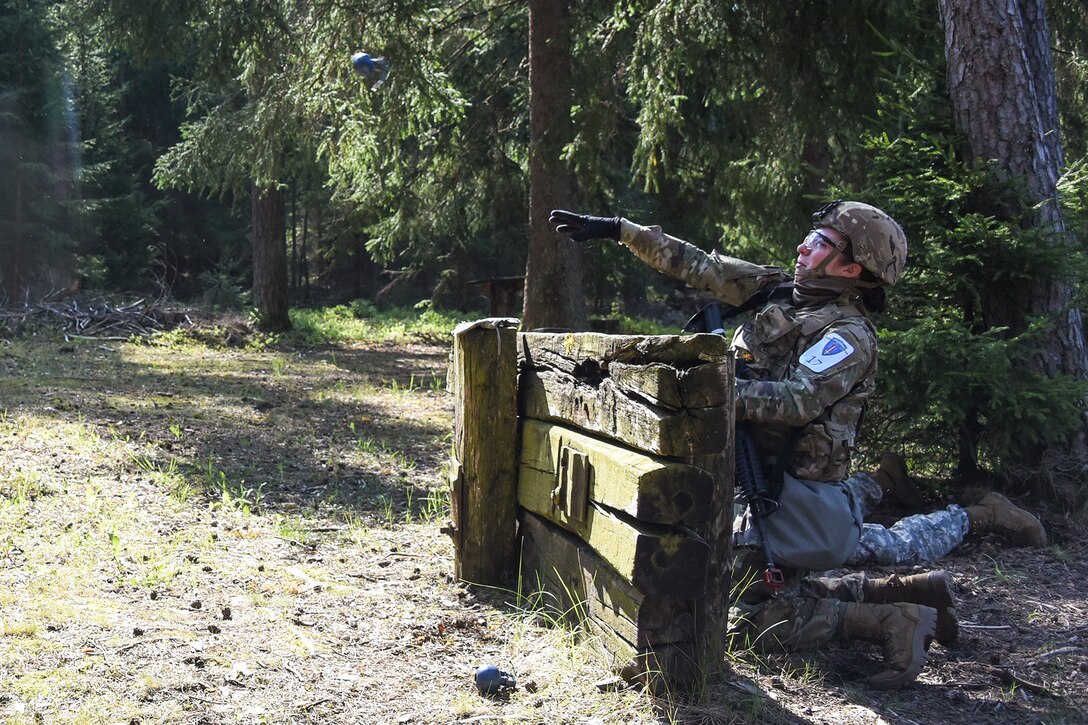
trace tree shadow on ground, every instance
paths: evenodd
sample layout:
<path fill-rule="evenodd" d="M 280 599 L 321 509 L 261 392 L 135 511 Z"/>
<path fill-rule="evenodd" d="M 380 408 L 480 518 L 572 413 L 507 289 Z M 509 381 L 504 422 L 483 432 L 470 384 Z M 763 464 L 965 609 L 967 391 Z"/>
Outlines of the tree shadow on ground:
<path fill-rule="evenodd" d="M 8 415 L 28 415 L 93 425 L 102 435 L 137 446 L 134 464 L 149 475 L 174 470 L 196 494 L 212 499 L 227 496 L 270 512 L 328 504 L 345 508 L 345 512 L 382 518 L 420 515 L 428 505 L 426 494 L 441 484 L 450 433 L 452 403 L 444 388 L 448 350 L 433 346 L 338 347 L 314 352 L 252 351 L 60 342 L 19 346 L 4 357 L 7 374 L 0 379 L 0 392 Z"/>

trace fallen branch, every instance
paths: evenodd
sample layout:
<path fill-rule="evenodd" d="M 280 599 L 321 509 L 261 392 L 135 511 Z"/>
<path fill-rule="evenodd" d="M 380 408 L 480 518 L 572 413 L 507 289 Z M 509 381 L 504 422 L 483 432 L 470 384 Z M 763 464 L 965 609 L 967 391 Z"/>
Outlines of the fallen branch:
<path fill-rule="evenodd" d="M 1083 647 L 1073 646 L 1068 646 L 1050 651 L 1034 656 L 1031 660 L 1042 660 L 1059 656 L 1077 654 L 1083 651 Z"/>
<path fill-rule="evenodd" d="M 1054 698 L 1058 698 L 1059 696 L 1044 686 L 1030 681 L 1026 679 L 1009 669 L 997 667 L 990 667 L 989 672 L 1004 684 L 1012 686 L 1016 686 L 1038 695 Z"/>
<path fill-rule="evenodd" d="M 302 706 L 303 710 L 307 711 L 311 710 L 324 703 L 332 701 L 332 698 L 325 697 Z"/>

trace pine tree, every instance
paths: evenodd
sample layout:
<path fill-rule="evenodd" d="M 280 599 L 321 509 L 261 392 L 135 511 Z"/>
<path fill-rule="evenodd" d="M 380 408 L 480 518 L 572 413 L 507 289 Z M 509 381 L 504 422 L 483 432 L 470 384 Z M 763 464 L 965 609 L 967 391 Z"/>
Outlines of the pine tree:
<path fill-rule="evenodd" d="M 68 134 L 74 130 L 53 37 L 49 3 L 44 0 L 21 0 L 0 5 L 0 96 L 0 249 L 0 292 L 9 299 L 24 301 L 71 286 L 71 231 L 77 218 L 72 199 L 78 168 L 77 145 Z"/>
<path fill-rule="evenodd" d="M 948 86 L 957 126 L 965 138 L 965 155 L 975 165 L 990 166 L 1000 178 L 1016 182 L 1023 190 L 1023 203 L 1014 197 L 995 213 L 1036 231 L 1038 243 L 1072 253 L 1077 249 L 1065 226 L 1057 187 L 1064 165 L 1048 25 L 1042 0 L 1004 0 L 979 6 L 959 0 L 941 0 L 940 6 L 945 26 Z M 1062 376 L 1088 381 L 1088 345 L 1085 340 L 1081 312 L 1076 303 L 1076 278 L 1070 275 L 1068 266 L 1057 264 L 1031 280 L 992 291 L 984 301 L 983 316 L 987 326 L 1007 329 L 1009 335 L 1021 334 L 1039 323 L 1050 329 L 1030 359 L 1030 369 L 1051 378 Z M 1075 503 L 1088 461 L 1088 420 L 1061 440 L 1023 451 L 1025 457 L 1016 463 L 1040 490 L 1059 494 L 1068 503 Z M 1077 402 L 1083 410 L 1088 400 L 1082 395 Z"/>

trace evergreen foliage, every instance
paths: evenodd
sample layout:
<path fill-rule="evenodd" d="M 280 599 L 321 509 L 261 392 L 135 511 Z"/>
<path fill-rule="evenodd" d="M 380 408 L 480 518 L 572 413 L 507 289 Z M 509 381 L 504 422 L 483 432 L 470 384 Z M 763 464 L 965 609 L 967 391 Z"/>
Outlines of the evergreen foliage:
<path fill-rule="evenodd" d="M 337 0 L 24 0 L 0 4 L 0 284 L 7 299 L 48 293 L 78 276 L 86 286 L 141 291 L 165 282 L 175 293 L 217 307 L 250 306 L 250 196 L 256 188 L 280 191 L 285 202 L 290 287 L 294 303 L 366 301 L 407 311 L 424 296 L 438 309 L 485 309 L 470 280 L 521 275 L 526 260 L 529 137 L 526 5 L 503 0 L 380 0 L 364 5 Z M 908 267 L 882 326 L 882 394 L 867 418 L 866 450 L 904 449 L 932 474 L 974 479 L 995 472 L 1017 479 L 1016 462 L 1079 425 L 1084 384 L 1031 372 L 1039 340 L 1051 333 L 1053 320 L 1028 316 L 999 324 L 995 311 L 1029 282 L 1060 273 L 1082 283 L 1085 263 L 1079 244 L 1088 232 L 1088 37 L 1080 2 L 1048 3 L 1066 168 L 1060 188 L 1072 250 L 1048 244 L 1022 208 L 1019 188 L 962 161 L 944 85 L 944 48 L 937 6 L 900 0 L 798 0 L 786 3 L 720 3 L 713 0 L 585 0 L 571 5 L 574 138 L 563 154 L 575 175 L 577 204 L 587 212 L 622 215 L 754 262 L 789 265 L 812 208 L 834 196 L 854 196 L 884 207 L 904 225 L 911 243 Z M 669 323 L 693 311 L 679 288 L 613 244 L 586 249 L 586 293 L 595 312 L 622 319 L 652 314 Z M 359 49 L 390 60 L 393 70 L 380 88 L 353 74 L 349 59 Z M 295 323 L 316 327 L 316 320 L 296 315 Z"/>
<path fill-rule="evenodd" d="M 857 154 L 857 139 L 873 126 L 880 73 L 893 72 L 899 60 L 890 56 L 882 31 L 927 57 L 942 52 L 935 9 L 908 2 L 717 3 L 712 0 L 679 0 L 675 2 L 628 4 L 617 9 L 627 23 L 637 24 L 637 36 L 627 75 L 629 93 L 637 108 L 639 133 L 635 162 L 639 177 L 667 198 L 679 224 L 672 227 L 684 238 L 713 240 L 720 236 L 728 253 L 758 262 L 792 264 L 797 230 L 807 225 L 809 215 L 824 197 L 833 161 L 839 174 L 851 170 L 847 161 Z"/>
<path fill-rule="evenodd" d="M 157 272 L 162 234 L 162 199 L 153 198 L 141 183 L 140 158 L 150 156 L 147 142 L 132 138 L 125 127 L 126 121 L 121 112 L 128 89 L 118 79 L 119 66 L 107 47 L 99 41 L 100 23 L 79 13 L 77 6 L 58 6 L 58 16 L 63 32 L 59 35 L 58 53 L 66 59 L 65 80 L 71 87 L 69 100 L 73 131 L 78 134 L 77 168 L 81 223 L 74 231 L 79 255 L 77 267 L 84 286 L 117 290 L 143 289 L 149 286 Z"/>
<path fill-rule="evenodd" d="M 1024 477 L 1015 464 L 1041 445 L 1061 440 L 1080 425 L 1088 384 L 1068 377 L 1048 378 L 1031 364 L 1043 338 L 1052 332 L 1053 319 L 1029 318 L 1021 331 L 993 325 L 988 309 L 1006 298 L 1008 291 L 1054 275 L 1070 275 L 1081 281 L 1088 270 L 1088 259 L 1081 248 L 1056 247 L 1048 241 L 1048 230 L 1036 227 L 1015 183 L 1003 182 L 990 169 L 968 166 L 957 153 L 960 143 L 952 129 L 950 108 L 942 87 L 941 67 L 915 62 L 887 80 L 880 95 L 881 117 L 899 120 L 899 135 L 872 134 L 865 143 L 868 159 L 865 187 L 838 193 L 867 199 L 892 213 L 907 231 L 909 242 L 908 269 L 891 294 L 891 308 L 881 334 L 881 391 L 869 430 L 869 451 L 889 449 L 907 451 L 918 468 L 943 476 L 953 473 L 965 483 L 996 473 L 1019 480 Z M 1085 176 L 1082 171 L 1067 176 L 1062 186 L 1068 220 L 1084 228 Z"/>
<path fill-rule="evenodd" d="M 71 253 L 75 242 L 71 234 L 80 216 L 73 200 L 78 180 L 78 139 L 74 138 L 73 118 L 68 114 L 70 82 L 62 73 L 56 46 L 56 27 L 51 11 L 51 3 L 44 0 L 28 0 L 18 3 L 0 3 L 0 239 L 4 243 L 0 260 L 0 299 L 21 300 L 63 290 L 71 284 Z"/>
<path fill-rule="evenodd" d="M 407 21 L 400 13 L 390 17 L 370 16 L 366 27 L 357 27 L 360 45 L 391 60 L 392 74 L 379 91 L 373 92 L 347 71 L 343 55 L 328 56 L 327 43 L 314 38 L 313 57 L 305 64 L 311 74 L 337 80 L 332 93 L 310 97 L 309 113 L 330 120 L 322 129 L 320 151 L 327 160 L 336 200 L 349 201 L 364 224 L 365 250 L 384 265 L 431 280 L 440 301 L 457 306 L 465 304 L 464 282 L 478 277 L 520 275 L 524 270 L 528 212 L 526 171 L 528 136 L 526 51 L 527 15 L 523 5 L 482 1 L 446 5 Z M 359 21 L 347 16 L 341 20 L 350 28 Z"/>

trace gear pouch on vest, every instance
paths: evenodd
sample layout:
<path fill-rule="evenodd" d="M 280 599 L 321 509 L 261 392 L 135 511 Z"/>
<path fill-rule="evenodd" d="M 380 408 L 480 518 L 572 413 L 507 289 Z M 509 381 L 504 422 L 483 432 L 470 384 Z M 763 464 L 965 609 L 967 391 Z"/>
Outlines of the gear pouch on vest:
<path fill-rule="evenodd" d="M 803 435 L 793 449 L 791 460 L 791 471 L 803 480 L 837 481 L 845 479 L 850 463 L 850 455 L 852 444 L 852 428 L 848 425 L 832 420 L 819 420 L 806 427 Z"/>
<path fill-rule="evenodd" d="M 848 488 L 839 482 L 829 483 L 798 479 L 787 473 L 784 478 L 778 509 L 763 520 L 775 564 L 811 571 L 822 571 L 841 567 L 855 551 L 861 536 L 863 522 L 860 507 Z M 759 547 L 759 537 L 754 524 L 745 517 L 745 529 L 734 536 L 734 545 Z"/>
<path fill-rule="evenodd" d="M 745 348 L 754 356 L 752 367 L 761 372 L 757 378 L 765 380 L 780 380 L 785 377 L 799 331 L 800 326 L 797 320 L 781 306 L 772 304 L 757 314 L 749 324 L 741 328 L 743 342 L 741 346 Z"/>

